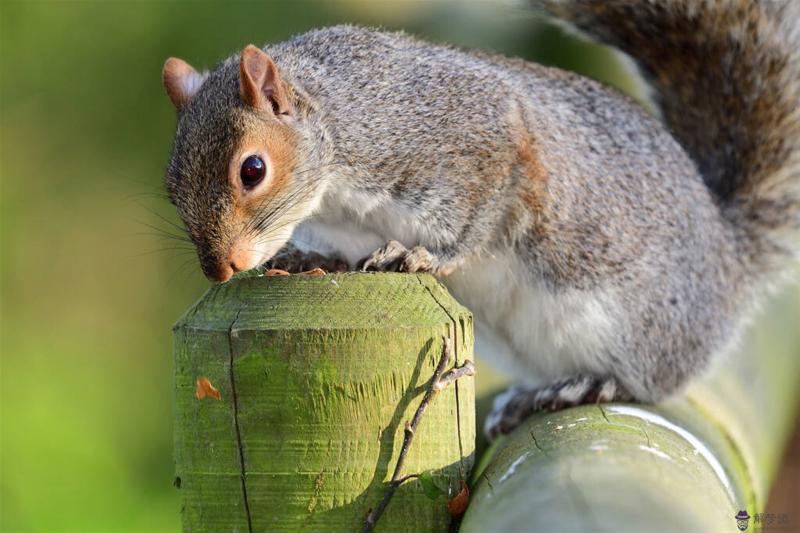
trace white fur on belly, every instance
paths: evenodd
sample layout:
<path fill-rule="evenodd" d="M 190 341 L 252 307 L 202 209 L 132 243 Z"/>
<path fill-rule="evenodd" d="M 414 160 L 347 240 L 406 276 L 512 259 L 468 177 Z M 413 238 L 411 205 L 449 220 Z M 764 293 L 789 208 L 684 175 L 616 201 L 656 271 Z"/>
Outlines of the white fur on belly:
<path fill-rule="evenodd" d="M 345 224 L 335 225 L 323 222 L 307 221 L 299 225 L 295 230 L 291 240 L 296 247 L 304 251 L 315 251 L 323 255 L 340 255 L 353 265 L 385 244 L 386 240 L 379 235 L 356 224 Z"/>
<path fill-rule="evenodd" d="M 541 287 L 532 286 L 525 275 L 524 267 L 510 254 L 482 258 L 465 265 L 443 280 L 455 297 L 474 312 L 476 327 L 476 353 L 500 369 L 513 374 L 517 378 L 538 384 L 579 372 L 603 374 L 608 361 L 603 360 L 602 354 L 607 352 L 612 338 L 618 305 L 611 292 L 598 290 L 592 292 L 569 290 L 556 293 Z"/>
<path fill-rule="evenodd" d="M 292 243 L 303 251 L 313 250 L 322 254 L 339 253 L 353 265 L 371 254 L 391 240 L 397 240 L 409 249 L 422 243 L 435 243 L 442 239 L 452 239 L 452 235 L 443 235 L 433 232 L 432 226 L 421 221 L 414 208 L 391 200 L 388 194 L 377 194 L 354 191 L 349 189 L 339 189 L 334 193 L 326 194 L 312 217 L 300 224 L 293 234 Z"/>

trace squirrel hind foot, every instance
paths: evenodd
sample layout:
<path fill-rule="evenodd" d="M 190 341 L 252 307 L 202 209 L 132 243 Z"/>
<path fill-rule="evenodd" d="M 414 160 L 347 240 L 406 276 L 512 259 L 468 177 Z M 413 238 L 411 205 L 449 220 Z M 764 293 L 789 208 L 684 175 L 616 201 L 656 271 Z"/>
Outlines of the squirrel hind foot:
<path fill-rule="evenodd" d="M 621 386 L 615 377 L 600 377 L 586 375 L 579 375 L 560 380 L 544 386 L 514 385 L 499 395 L 494 400 L 492 411 L 485 421 L 484 433 L 491 442 L 501 435 L 510 433 L 536 412 L 555 411 L 575 406 L 595 403 L 617 401 L 629 401 L 633 399 Z"/>

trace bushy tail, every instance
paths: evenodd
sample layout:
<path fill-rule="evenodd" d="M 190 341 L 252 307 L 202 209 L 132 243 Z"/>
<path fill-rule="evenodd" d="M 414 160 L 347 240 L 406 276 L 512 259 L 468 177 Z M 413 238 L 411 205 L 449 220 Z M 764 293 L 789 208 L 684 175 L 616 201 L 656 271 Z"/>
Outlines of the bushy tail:
<path fill-rule="evenodd" d="M 593 37 L 617 48 L 632 57 L 654 90 L 654 96 L 669 128 L 694 160 L 725 214 L 754 239 L 769 247 L 780 229 L 797 226 L 800 219 L 800 195 L 796 190 L 800 177 L 800 0 L 544 0 L 539 3 L 554 15 Z"/>

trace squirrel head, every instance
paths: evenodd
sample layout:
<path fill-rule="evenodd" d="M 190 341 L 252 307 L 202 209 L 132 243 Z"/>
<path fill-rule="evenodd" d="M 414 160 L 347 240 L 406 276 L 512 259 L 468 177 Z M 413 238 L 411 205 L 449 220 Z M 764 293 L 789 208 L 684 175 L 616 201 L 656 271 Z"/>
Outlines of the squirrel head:
<path fill-rule="evenodd" d="M 196 246 L 203 271 L 211 281 L 225 282 L 236 272 L 256 267 L 269 259 L 287 242 L 295 226 L 312 211 L 318 194 L 308 172 L 296 172 L 298 147 L 302 134 L 291 85 L 282 80 L 274 61 L 259 48 L 249 44 L 242 52 L 238 61 L 228 59 L 210 73 L 200 74 L 185 61 L 170 57 L 163 67 L 163 81 L 166 91 L 178 113 L 177 130 L 166 174 L 166 186 L 171 200 L 176 206 L 190 236 Z"/>

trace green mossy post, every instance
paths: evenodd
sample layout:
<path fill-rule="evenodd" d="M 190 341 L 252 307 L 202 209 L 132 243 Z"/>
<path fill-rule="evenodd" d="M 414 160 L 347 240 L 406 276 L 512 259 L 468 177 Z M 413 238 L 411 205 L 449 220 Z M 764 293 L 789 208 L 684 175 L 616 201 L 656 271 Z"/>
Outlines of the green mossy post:
<path fill-rule="evenodd" d="M 176 484 L 181 490 L 184 531 L 359 531 L 368 510 L 379 503 L 403 442 L 403 425 L 413 414 L 443 350 L 443 335 L 454 340 L 456 365 L 473 358 L 472 317 L 431 276 L 420 275 L 351 273 L 316 277 L 261 277 L 246 275 L 212 288 L 174 327 Z M 375 529 L 379 531 L 446 531 L 450 518 L 445 507 L 448 494 L 456 494 L 469 474 L 474 459 L 475 427 L 473 378 L 465 378 L 438 395 L 426 412 L 406 460 L 405 473 L 431 472 L 425 481 L 411 480 L 402 485 Z M 195 398 L 196 379 L 206 376 L 221 395 L 221 400 Z"/>

